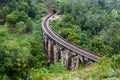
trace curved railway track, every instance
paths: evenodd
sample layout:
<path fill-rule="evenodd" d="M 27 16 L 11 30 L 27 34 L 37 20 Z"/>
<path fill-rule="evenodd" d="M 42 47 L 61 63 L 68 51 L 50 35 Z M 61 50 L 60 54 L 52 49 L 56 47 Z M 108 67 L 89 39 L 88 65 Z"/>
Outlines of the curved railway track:
<path fill-rule="evenodd" d="M 97 54 L 94 54 L 94 53 L 81 48 L 77 46 L 66 40 L 54 32 L 49 24 L 50 18 L 54 16 L 54 13 L 51 14 L 45 17 L 43 21 L 42 22 L 42 28 L 45 33 L 52 39 L 56 42 L 60 44 L 66 48 L 74 52 L 78 55 L 80 55 L 88 58 L 96 62 L 98 61 L 98 60 L 101 56 Z"/>

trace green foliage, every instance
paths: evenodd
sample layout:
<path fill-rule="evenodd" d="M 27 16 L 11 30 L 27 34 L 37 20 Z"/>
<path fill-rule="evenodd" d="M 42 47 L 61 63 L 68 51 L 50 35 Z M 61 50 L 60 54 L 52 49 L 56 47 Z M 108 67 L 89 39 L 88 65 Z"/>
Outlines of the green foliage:
<path fill-rule="evenodd" d="M 0 5 L 0 43 L 0 60 L 1 58 L 0 65 L 0 80 L 23 80 L 28 78 L 29 72 L 31 67 L 36 68 L 42 67 L 44 66 L 46 62 L 45 60 L 46 60 L 42 43 L 42 38 L 40 34 L 41 29 L 40 28 L 40 22 L 39 22 L 40 17 L 35 19 L 34 19 L 36 15 L 40 15 L 42 14 L 38 14 L 37 11 L 38 10 L 35 6 L 37 5 L 33 5 L 31 1 L 29 0 L 11 0 L 5 1 L 7 0 L 1 2 Z M 3 5 L 2 3 L 4 3 L 4 7 Z M 37 22 L 38 20 L 38 23 L 35 22 Z M 34 29 L 33 27 L 34 25 Z"/>
<path fill-rule="evenodd" d="M 103 10 L 105 6 L 105 0 L 98 0 L 98 4 L 102 7 Z"/>
<path fill-rule="evenodd" d="M 30 79 L 31 80 L 51 80 L 52 76 L 51 78 L 51 74 L 53 74 L 64 73 L 66 70 L 64 66 L 64 65 L 59 62 L 56 63 L 51 65 L 47 68 L 43 67 L 45 68 L 36 69 L 32 69 L 29 77 Z"/>
<path fill-rule="evenodd" d="M 2 73 L 4 73 L 9 72 L 7 73 L 12 79 L 16 79 L 18 77 L 24 78 L 22 77 L 26 76 L 26 73 L 28 67 L 29 69 L 29 64 L 30 62 L 28 61 L 32 60 L 29 48 L 30 45 L 26 42 L 27 45 L 23 46 L 23 44 L 26 44 L 22 42 L 20 43 L 19 44 L 18 40 L 14 39 L 10 40 L 7 40 L 2 43 L 0 47 L 0 53 L 2 61 L 0 61 L 1 66 L 0 67 L 0 72 Z M 13 73 L 8 73 L 11 72 Z M 24 73 L 25 75 L 23 75 Z"/>
<path fill-rule="evenodd" d="M 61 0 L 56 0 L 56 5 L 60 10 L 60 14 L 63 14 L 62 20 L 54 21 L 53 24 L 53 29 L 59 34 L 66 39 L 83 47 L 105 56 L 112 57 L 112 60 L 105 58 L 104 58 L 99 62 L 96 64 L 94 64 L 93 68 L 88 69 L 84 72 L 72 74 L 70 71 L 70 75 L 60 74 L 63 75 L 54 79 L 58 79 L 63 80 L 63 79 L 68 80 L 78 79 L 83 80 L 119 80 L 120 78 L 119 68 L 120 64 L 119 57 L 120 51 L 119 47 L 120 39 L 119 41 L 120 36 L 119 32 L 120 27 L 119 26 L 119 10 L 117 7 L 119 6 L 114 6 L 112 5 L 119 4 L 119 0 L 118 3 L 114 2 L 114 4 L 104 4 L 107 3 L 107 0 L 91 0 L 93 1 L 87 0 L 80 0 L 82 1 L 76 0 L 65 0 L 59 1 Z M 76 41 L 75 43 L 76 39 L 80 41 L 77 44 Z M 76 28 L 75 30 L 76 26 L 78 26 L 77 31 Z"/>
<path fill-rule="evenodd" d="M 69 14 L 65 14 L 67 15 L 63 16 L 63 22 L 67 24 L 67 23 L 72 24 L 74 22 L 74 18 Z M 69 25 L 66 27 L 71 27 Z"/>
<path fill-rule="evenodd" d="M 120 1 L 111 1 L 110 0 L 111 4 L 109 4 L 109 1 L 105 0 L 85 0 L 77 1 L 79 0 L 67 0 L 59 1 L 61 0 L 56 0 L 56 6 L 60 6 L 58 8 L 62 10 L 59 12 L 63 14 L 62 20 L 59 23 L 59 24 L 54 24 L 53 22 L 53 27 L 54 25 L 56 26 L 58 25 L 58 27 L 55 27 L 56 29 L 57 30 L 53 29 L 57 32 L 63 37 L 72 42 L 78 45 L 83 47 L 84 48 L 91 50 L 100 54 L 111 57 L 112 55 L 119 54 L 119 34 L 120 31 L 118 30 L 120 29 L 119 24 L 119 9 L 117 8 Z M 74 28 L 76 28 L 74 25 L 78 26 L 77 30 L 74 31 Z M 113 6 L 113 4 L 116 4 L 116 6 Z M 59 22 L 55 22 L 57 23 Z M 81 30 L 78 30 L 79 29 Z M 75 32 L 76 31 L 78 32 Z"/>
<path fill-rule="evenodd" d="M 41 79 L 46 80 L 58 80 L 56 79 L 63 80 L 85 80 L 83 79 L 88 80 L 113 80 L 111 79 L 115 80 L 119 80 L 120 76 L 120 75 L 119 71 L 117 71 L 113 69 L 112 68 L 111 64 L 112 64 L 110 59 L 103 57 L 105 58 L 102 58 L 99 62 L 94 64 L 91 66 L 87 68 L 82 69 L 75 71 L 65 71 L 61 73 L 55 71 L 55 74 L 54 72 L 50 73 L 49 73 L 47 69 L 43 68 L 42 70 L 39 71 L 44 71 L 45 72 L 36 73 L 39 72 L 37 69 L 36 72 L 32 73 L 32 75 L 30 79 L 31 80 L 37 79 L 37 80 Z M 53 71 L 57 69 L 55 67 L 56 63 L 54 66 L 54 68 L 52 68 Z"/>
<path fill-rule="evenodd" d="M 22 2 L 24 1 L 20 2 L 18 6 L 17 7 L 18 10 L 21 11 L 25 11 L 23 12 L 28 13 L 30 9 L 30 7 L 28 3 L 29 2 Z"/>
<path fill-rule="evenodd" d="M 49 76 L 45 74 L 37 74 L 30 79 L 31 80 L 50 80 Z"/>
<path fill-rule="evenodd" d="M 6 21 L 7 21 L 9 29 L 10 28 L 14 28 L 14 30 L 12 31 L 20 33 L 31 32 L 32 30 L 33 24 L 31 18 L 29 18 L 27 14 L 23 11 L 20 11 L 16 10 L 11 13 L 12 14 L 7 15 Z"/>
<path fill-rule="evenodd" d="M 81 44 L 88 44 L 88 37 L 85 33 L 81 33 Z"/>
<path fill-rule="evenodd" d="M 113 56 L 112 59 L 112 66 L 115 68 L 120 69 L 120 54 Z"/>
<path fill-rule="evenodd" d="M 29 18 L 23 23 L 25 23 L 27 27 L 26 28 L 26 32 L 32 32 L 33 28 L 33 22 L 31 18 Z"/>
<path fill-rule="evenodd" d="M 16 10 L 11 13 L 12 14 L 7 15 L 7 19 L 6 17 L 8 23 L 15 24 L 20 21 L 26 21 L 28 19 L 28 15 L 23 11 L 18 11 Z"/>
<path fill-rule="evenodd" d="M 2 8 L 2 12 L 4 16 L 8 15 L 10 12 L 10 8 L 7 6 L 3 6 Z"/>
<path fill-rule="evenodd" d="M 72 42 L 76 44 L 80 44 L 80 36 L 76 33 L 70 28 L 65 28 L 67 29 L 64 29 L 58 32 L 61 36 Z"/>
<path fill-rule="evenodd" d="M 79 79 L 88 80 L 116 80 L 120 78 L 119 68 L 120 56 L 119 58 L 120 51 L 119 47 L 120 39 L 119 34 L 120 36 L 120 20 L 119 11 L 120 7 L 119 6 L 120 2 L 116 1 L 118 0 L 110 1 L 113 3 L 109 4 L 108 4 L 107 0 L 33 0 L 1 0 L 0 5 L 0 60 L 1 58 L 0 65 L 0 80 L 23 80 L 27 79 L 34 80 L 53 80 L 56 76 L 55 80 L 57 79 L 64 80 L 75 80 Z M 49 67 L 46 67 L 46 55 L 44 52 L 41 34 L 41 23 L 40 19 L 42 15 L 43 16 L 46 15 L 48 11 L 47 4 L 52 6 L 48 6 L 49 8 L 54 7 L 59 9 L 59 14 L 63 14 L 63 18 L 57 21 L 53 22 L 54 30 L 68 40 L 76 44 L 88 49 L 106 56 L 113 56 L 112 61 L 108 59 L 103 59 L 99 62 L 88 69 L 83 69 L 79 71 L 75 72 L 67 72 L 63 65 L 61 63 L 57 63 L 53 64 Z M 52 2 L 56 3 L 51 5 L 51 1 Z"/>
<path fill-rule="evenodd" d="M 0 42 L 1 44 L 4 40 L 5 42 L 5 39 L 7 39 L 9 35 L 8 36 L 8 32 L 6 32 L 7 28 L 4 28 L 3 24 L 1 27 L 0 25 Z"/>
<path fill-rule="evenodd" d="M 10 80 L 8 76 L 6 75 L 0 75 L 0 79 L 3 80 Z"/>
<path fill-rule="evenodd" d="M 60 73 L 65 71 L 66 70 L 63 64 L 62 63 L 58 63 L 57 61 L 57 63 L 50 65 L 49 70 L 50 73 L 58 73 L 59 72 Z"/>
<path fill-rule="evenodd" d="M 95 47 L 94 49 L 97 48 L 100 50 L 94 50 L 100 52 L 108 56 L 113 56 L 111 55 L 119 54 L 120 50 L 119 52 L 119 43 L 120 39 L 119 41 L 119 36 L 120 32 L 119 34 L 120 29 L 119 26 L 119 22 L 113 22 L 109 27 L 105 29 L 100 32 L 100 35 L 94 37 L 92 44 L 94 48 Z"/>
<path fill-rule="evenodd" d="M 28 12 L 28 14 L 31 18 L 35 18 L 36 14 L 37 14 L 37 10 L 36 7 L 31 7 Z"/>
<path fill-rule="evenodd" d="M 114 18 L 117 18 L 118 16 L 118 14 L 117 10 L 113 9 L 111 13 Z"/>
<path fill-rule="evenodd" d="M 4 4 L 10 2 L 12 0 L 1 0 L 1 3 Z"/>
<path fill-rule="evenodd" d="M 17 30 L 18 28 L 18 32 L 23 33 L 25 32 L 27 27 L 23 21 L 18 22 L 16 25 Z"/>

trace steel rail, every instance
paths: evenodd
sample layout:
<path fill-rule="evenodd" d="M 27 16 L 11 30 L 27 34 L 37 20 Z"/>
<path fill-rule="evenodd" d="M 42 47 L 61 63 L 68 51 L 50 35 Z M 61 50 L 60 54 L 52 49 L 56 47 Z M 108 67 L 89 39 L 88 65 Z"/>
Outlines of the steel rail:
<path fill-rule="evenodd" d="M 47 16 L 47 18 L 46 16 L 42 22 L 42 28 L 45 33 L 52 39 L 61 45 L 70 50 L 74 52 L 79 55 L 83 56 L 92 60 L 96 62 L 98 61 L 98 59 L 102 56 L 95 54 L 93 54 L 93 52 L 88 51 L 79 47 L 64 39 L 53 31 L 49 24 L 50 19 L 53 15 L 54 17 L 54 14 L 51 14 Z"/>

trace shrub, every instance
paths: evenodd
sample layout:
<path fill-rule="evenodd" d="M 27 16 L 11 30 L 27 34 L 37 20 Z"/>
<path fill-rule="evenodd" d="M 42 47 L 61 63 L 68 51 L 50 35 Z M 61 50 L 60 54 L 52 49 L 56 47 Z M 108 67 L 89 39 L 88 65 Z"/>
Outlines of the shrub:
<path fill-rule="evenodd" d="M 115 68 L 119 68 L 120 70 L 120 54 L 113 56 L 112 59 L 112 66 Z"/>
<path fill-rule="evenodd" d="M 24 33 L 25 32 L 27 27 L 23 21 L 21 21 L 17 23 L 16 26 L 18 32 L 20 33 Z"/>
<path fill-rule="evenodd" d="M 56 64 L 51 64 L 49 68 L 49 72 L 51 73 L 55 72 L 53 73 L 58 72 L 62 72 L 66 70 L 63 64 L 59 62 L 54 63 Z"/>

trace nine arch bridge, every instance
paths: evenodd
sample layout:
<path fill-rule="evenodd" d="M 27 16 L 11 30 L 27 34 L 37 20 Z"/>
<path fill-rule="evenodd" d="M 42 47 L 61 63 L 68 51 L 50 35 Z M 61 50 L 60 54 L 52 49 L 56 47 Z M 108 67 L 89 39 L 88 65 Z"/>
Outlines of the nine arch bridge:
<path fill-rule="evenodd" d="M 75 45 L 66 40 L 54 32 L 49 24 L 50 18 L 52 18 L 55 14 L 55 12 L 53 12 L 53 13 L 45 17 L 43 21 L 42 22 L 42 34 L 44 45 L 45 52 L 47 53 L 47 58 L 48 62 L 47 60 L 48 64 L 49 64 L 53 63 L 57 61 L 61 61 L 67 69 L 74 70 L 78 69 L 79 65 L 80 64 L 84 64 L 82 65 L 86 66 L 92 63 L 93 62 L 97 62 L 98 60 L 101 56 L 93 53 L 93 52 L 88 51 L 78 47 L 78 46 Z"/>

